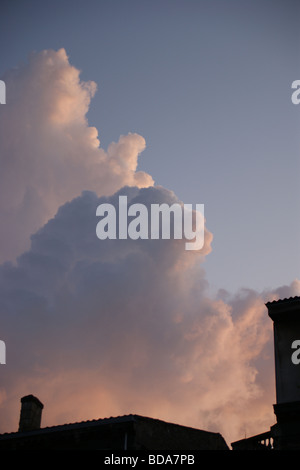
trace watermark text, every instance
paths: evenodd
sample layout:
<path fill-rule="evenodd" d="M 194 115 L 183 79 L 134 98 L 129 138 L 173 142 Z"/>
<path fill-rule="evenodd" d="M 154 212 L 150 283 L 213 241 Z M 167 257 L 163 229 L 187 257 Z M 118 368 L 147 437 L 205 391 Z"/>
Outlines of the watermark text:
<path fill-rule="evenodd" d="M 204 204 L 196 204 L 196 210 L 193 210 L 192 204 L 185 204 L 173 203 L 171 206 L 165 203 L 159 204 L 150 204 L 150 212 L 146 205 L 139 203 L 132 204 L 128 208 L 127 196 L 119 196 L 119 202 L 118 211 L 113 204 L 107 203 L 100 204 L 97 208 L 96 215 L 101 218 L 96 227 L 96 232 L 97 236 L 100 240 L 111 239 L 119 239 L 123 240 L 129 238 L 133 240 L 142 239 L 184 239 L 189 240 L 185 244 L 185 250 L 200 250 L 204 244 Z"/>
<path fill-rule="evenodd" d="M 6 104 L 6 85 L 4 81 L 2 80 L 0 80 L 0 104 Z"/>
<path fill-rule="evenodd" d="M 300 362 L 300 340 L 294 340 L 292 343 L 291 348 L 296 350 L 292 353 L 291 359 L 293 364 L 298 365 Z"/>
<path fill-rule="evenodd" d="M 291 88 L 296 90 L 292 93 L 291 97 L 292 103 L 296 105 L 300 103 L 300 80 L 296 80 L 292 82 Z"/>
<path fill-rule="evenodd" d="M 4 341 L 0 340 L 0 364 L 6 364 L 6 345 Z"/>

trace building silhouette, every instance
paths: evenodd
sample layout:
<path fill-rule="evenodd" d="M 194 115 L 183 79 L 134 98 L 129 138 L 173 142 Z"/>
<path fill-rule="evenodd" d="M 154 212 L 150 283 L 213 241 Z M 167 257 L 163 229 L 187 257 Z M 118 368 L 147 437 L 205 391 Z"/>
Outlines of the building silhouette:
<path fill-rule="evenodd" d="M 299 425 L 300 421 L 300 297 L 297 296 L 286 299 L 270 302 L 266 304 L 269 316 L 273 322 L 276 389 L 276 402 L 273 406 L 276 419 L 276 424 L 267 431 L 255 436 L 237 441 L 231 444 L 233 450 L 255 450 L 259 449 L 282 450 L 300 450 L 300 429 Z"/>
<path fill-rule="evenodd" d="M 42 428 L 40 427 L 43 405 L 33 394 L 21 398 L 21 408 L 18 432 L 7 433 L 0 435 L 0 450 L 90 450 L 123 451 L 172 450 L 180 451 L 195 450 L 230 450 L 221 434 L 210 432 L 166 422 L 156 419 L 135 415 L 120 416 Z"/>

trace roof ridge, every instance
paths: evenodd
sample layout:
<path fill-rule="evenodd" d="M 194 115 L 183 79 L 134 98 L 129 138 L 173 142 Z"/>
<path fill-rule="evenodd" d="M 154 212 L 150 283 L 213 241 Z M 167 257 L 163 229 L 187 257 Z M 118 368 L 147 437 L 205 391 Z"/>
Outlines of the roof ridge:
<path fill-rule="evenodd" d="M 300 296 L 291 296 L 291 297 L 275 300 L 268 302 L 265 304 L 268 305 L 278 303 L 288 302 L 289 301 L 300 300 Z"/>
<path fill-rule="evenodd" d="M 84 425 L 89 424 L 94 424 L 107 421 L 119 421 L 125 420 L 129 418 L 133 418 L 133 420 L 140 415 L 128 414 L 126 415 L 114 416 L 103 418 L 97 418 L 89 420 L 78 421 L 61 424 L 58 424 L 50 426 L 41 427 L 31 431 L 23 431 L 21 432 L 17 431 L 1 433 L 0 436 L 12 435 L 17 434 L 26 433 L 27 436 L 31 433 L 48 431 L 60 428 Z"/>

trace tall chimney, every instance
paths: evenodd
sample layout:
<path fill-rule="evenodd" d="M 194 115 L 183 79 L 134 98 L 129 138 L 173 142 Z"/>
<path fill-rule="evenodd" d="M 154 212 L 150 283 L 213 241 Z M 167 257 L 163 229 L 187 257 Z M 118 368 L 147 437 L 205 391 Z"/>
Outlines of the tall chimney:
<path fill-rule="evenodd" d="M 300 398 L 300 297 L 292 297 L 292 298 L 275 301 L 267 303 L 268 313 L 273 322 L 275 366 L 276 386 L 276 404 L 274 404 L 274 411 L 277 419 L 277 423 L 273 428 L 274 435 L 276 436 L 275 443 L 277 449 L 299 448 Z"/>
<path fill-rule="evenodd" d="M 43 405 L 34 395 L 28 395 L 21 398 L 21 409 L 19 425 L 19 432 L 35 430 L 40 428 Z"/>

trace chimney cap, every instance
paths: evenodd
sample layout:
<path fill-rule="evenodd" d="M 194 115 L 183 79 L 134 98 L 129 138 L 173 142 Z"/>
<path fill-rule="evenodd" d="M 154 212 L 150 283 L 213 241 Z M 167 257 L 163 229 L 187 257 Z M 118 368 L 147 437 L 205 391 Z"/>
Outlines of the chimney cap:
<path fill-rule="evenodd" d="M 37 405 L 38 405 L 42 410 L 44 406 L 38 398 L 31 394 L 29 395 L 27 395 L 21 398 L 21 403 L 32 402 L 33 402 Z"/>

